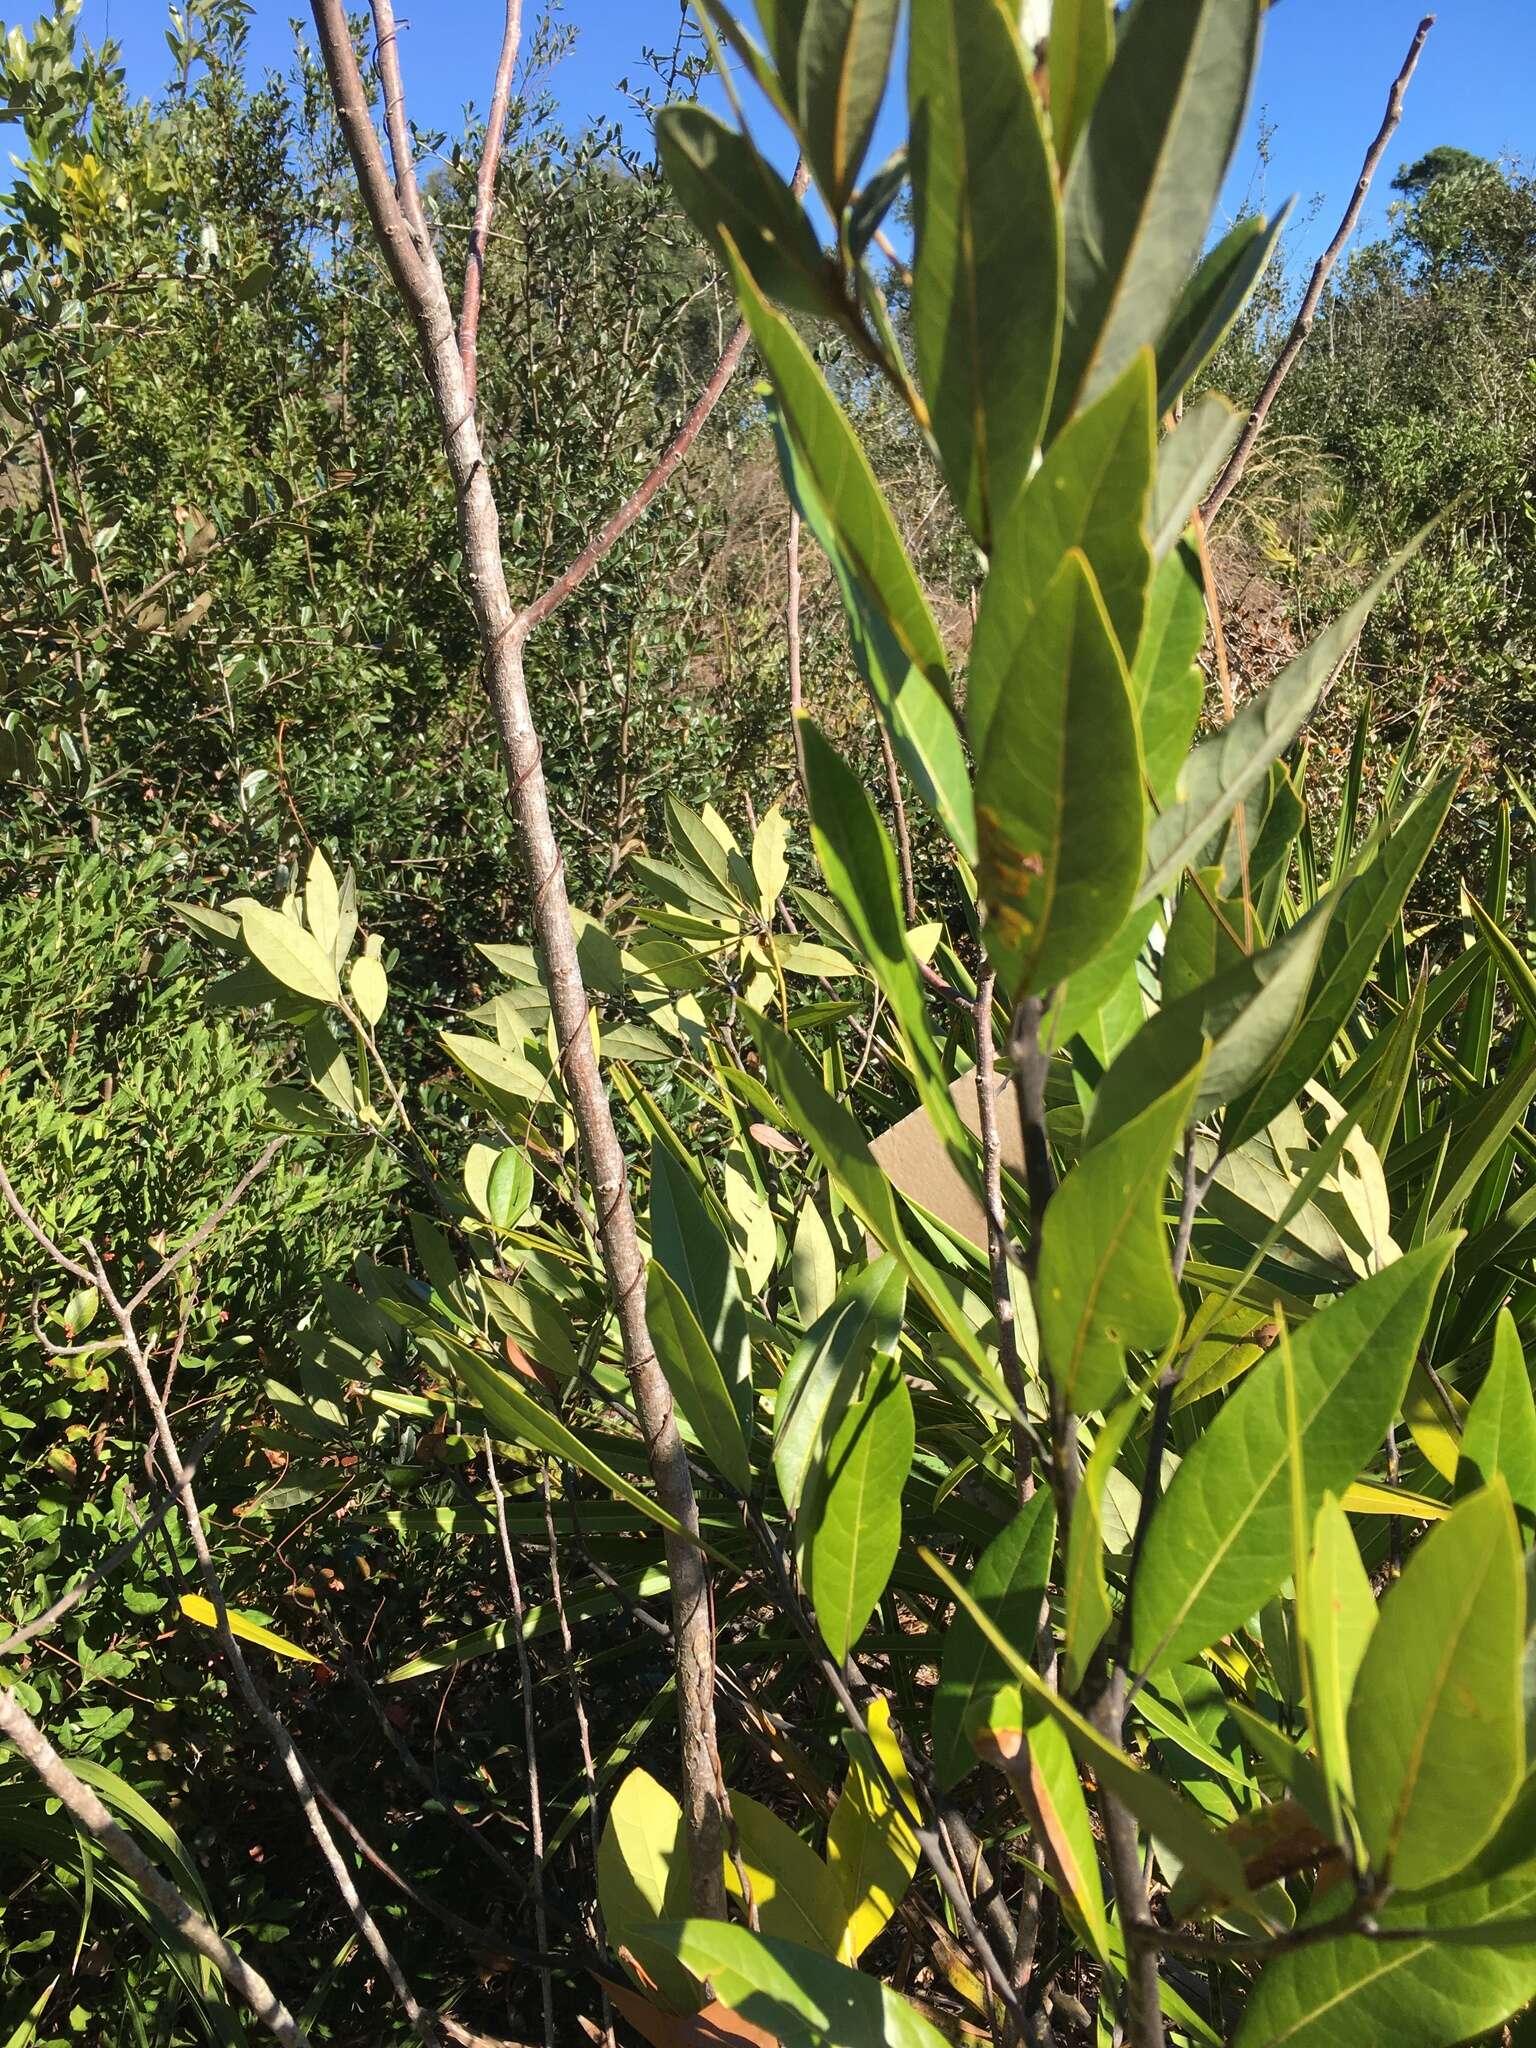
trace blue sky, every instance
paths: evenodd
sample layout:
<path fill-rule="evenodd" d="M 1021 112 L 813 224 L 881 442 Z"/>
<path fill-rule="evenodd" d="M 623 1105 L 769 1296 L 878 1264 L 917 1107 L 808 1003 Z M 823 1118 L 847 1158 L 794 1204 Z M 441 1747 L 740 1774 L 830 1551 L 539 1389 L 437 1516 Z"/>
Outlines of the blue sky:
<path fill-rule="evenodd" d="M 1353 185 L 1365 145 L 1379 123 L 1386 93 L 1423 10 L 1420 0 L 1278 0 L 1268 19 L 1258 90 L 1226 200 L 1239 206 L 1257 174 L 1256 135 L 1261 116 L 1275 128 L 1266 191 L 1270 206 L 1295 192 L 1300 220 L 1292 241 L 1293 258 L 1309 258 L 1326 241 Z M 1443 142 L 1488 155 L 1536 153 L 1536 0 L 1443 0 L 1399 129 L 1367 214 L 1366 228 L 1381 224 L 1395 166 Z M 398 0 L 408 105 L 418 124 L 454 130 L 467 99 L 485 105 L 500 33 L 500 0 Z M 678 0 L 564 0 L 563 19 L 579 31 L 575 48 L 553 79 L 567 118 L 576 123 L 624 110 L 614 88 L 626 73 L 637 77 L 643 44 L 672 45 L 679 17 Z M 154 91 L 167 68 L 162 0 L 84 0 L 82 23 L 94 40 L 108 31 L 123 43 L 133 83 Z M 250 52 L 255 66 L 285 65 L 290 48 L 289 17 L 307 11 L 301 0 L 257 0 Z M 536 13 L 539 0 L 525 0 L 525 12 Z"/>

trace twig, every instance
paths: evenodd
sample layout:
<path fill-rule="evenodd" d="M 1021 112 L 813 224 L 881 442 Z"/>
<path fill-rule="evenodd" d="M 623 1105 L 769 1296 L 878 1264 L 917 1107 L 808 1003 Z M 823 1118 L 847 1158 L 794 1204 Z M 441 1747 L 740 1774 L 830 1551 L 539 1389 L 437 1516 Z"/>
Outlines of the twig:
<path fill-rule="evenodd" d="M 1402 66 L 1390 90 L 1382 125 L 1366 154 L 1354 191 L 1334 236 L 1316 264 L 1289 335 L 1273 365 L 1235 449 L 1201 509 L 1206 523 L 1214 519 L 1242 476 L 1277 395 L 1309 336 L 1326 282 L 1356 226 L 1377 169 L 1401 117 L 1404 96 L 1436 17 L 1429 15 L 1421 19 Z"/>
<path fill-rule="evenodd" d="M 123 1313 L 130 1316 L 180 1267 L 191 1254 L 207 1241 L 243 1198 L 253 1184 L 268 1168 L 286 1141 L 286 1134 L 272 1139 L 255 1162 L 183 1245 L 165 1260 L 122 1306 Z"/>
<path fill-rule="evenodd" d="M 918 920 L 910 834 L 897 763 L 883 717 L 877 723 L 889 798 L 892 808 L 906 919 L 909 926 L 915 925 Z"/>
<path fill-rule="evenodd" d="M 477 394 L 478 329 L 482 297 L 485 251 L 494 205 L 496 180 L 504 139 L 510 94 L 520 40 L 522 0 L 506 0 L 504 31 L 476 185 L 476 201 L 467 252 L 458 328 L 459 347 L 468 399 L 474 405 Z"/>
<path fill-rule="evenodd" d="M 598 1823 L 598 1779 L 591 1745 L 589 1725 L 573 1640 L 564 1603 L 557 1534 L 553 1515 L 547 1466 L 540 1464 L 540 1489 L 550 1564 L 551 1598 L 556 1614 L 578 1733 L 587 1808 L 589 1847 L 595 1874 L 600 1842 Z M 598 1980 L 605 2048 L 614 2048 L 612 2011 L 605 1986 Z M 592 1907 L 592 1931 L 599 1947 L 606 1946 L 606 1933 L 600 1903 Z"/>
<path fill-rule="evenodd" d="M 26 1232 L 57 1266 L 86 1287 L 95 1288 L 95 1277 L 89 1267 L 68 1257 L 57 1245 L 20 1201 L 2 1163 L 0 1163 L 0 1196 Z"/>
<path fill-rule="evenodd" d="M 487 1430 L 483 1439 L 489 1481 L 493 1495 L 496 1524 L 513 1607 L 516 1651 L 523 1698 L 526 1763 L 533 1856 L 533 1904 L 536 1941 L 541 1953 L 547 1948 L 547 1926 L 544 1895 L 544 1840 L 532 1674 L 526 1638 L 524 1604 L 507 1524 L 504 1496 L 496 1466 L 490 1434 Z M 539 1971 L 546 2048 L 553 2048 L 554 2030 L 551 1975 L 547 1967 Z"/>
<path fill-rule="evenodd" d="M 80 1780 L 22 1708 L 9 1688 L 0 1687 L 0 1732 L 13 1746 L 55 1799 L 126 1875 L 179 1935 L 218 1970 L 233 1992 L 242 1999 L 269 2033 L 288 2048 L 310 2048 L 308 2035 L 260 1973 L 243 1960 L 116 1822 L 95 1791 Z"/>

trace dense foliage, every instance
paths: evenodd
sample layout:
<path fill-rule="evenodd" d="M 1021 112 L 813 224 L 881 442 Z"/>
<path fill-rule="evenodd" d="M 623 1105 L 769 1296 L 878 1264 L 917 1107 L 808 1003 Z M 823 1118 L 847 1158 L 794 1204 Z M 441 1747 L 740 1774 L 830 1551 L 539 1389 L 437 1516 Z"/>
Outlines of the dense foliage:
<path fill-rule="evenodd" d="M 248 78 L 240 4 L 172 16 L 173 82 L 148 108 L 63 12 L 5 41 L 0 91 L 26 138 L 0 221 L 0 641 L 8 675 L 0 974 L 0 1521 L 11 1626 L 78 1592 L 58 1624 L 0 1651 L 3 1684 L 164 1875 L 272 1981 L 313 2043 L 495 2038 L 926 2048 L 940 2040 L 1446 2044 L 1499 2030 L 1536 1994 L 1526 1584 L 1535 1519 L 1535 974 L 1516 935 L 1527 759 L 1536 196 L 1527 175 L 1440 151 L 1404 171 L 1391 233 L 1344 270 L 1242 490 L 1208 546 L 1198 515 L 1286 315 L 1262 220 L 1210 245 L 1210 220 L 1257 58 L 1258 0 L 1142 0 L 1118 26 L 1106 1 L 1004 0 L 913 0 L 906 149 L 879 169 L 862 162 L 896 43 L 896 0 L 702 11 L 796 138 L 836 246 L 740 131 L 693 103 L 703 45 L 650 58 L 660 152 L 560 128 L 545 84 L 562 36 L 531 24 L 498 178 L 478 398 L 513 587 L 543 589 L 646 469 L 705 379 L 740 306 L 752 360 L 664 497 L 527 647 L 601 1075 L 619 1111 L 643 1242 L 647 1325 L 687 1440 L 712 1583 L 729 1922 L 696 1917 L 660 1508 L 602 1264 L 581 1107 L 550 1015 L 432 404 L 309 44 L 286 80 Z M 11 1750 L 0 1755 L 0 2039 L 11 2046 L 259 2040 L 262 2023 Z M 315 1775 L 344 1862 L 420 2021 L 330 1875 L 228 1657 L 233 1637 Z M 468 230 L 483 128 L 429 150 L 431 232 L 451 256 Z M 786 716 L 785 497 L 804 524 L 800 723 Z"/>

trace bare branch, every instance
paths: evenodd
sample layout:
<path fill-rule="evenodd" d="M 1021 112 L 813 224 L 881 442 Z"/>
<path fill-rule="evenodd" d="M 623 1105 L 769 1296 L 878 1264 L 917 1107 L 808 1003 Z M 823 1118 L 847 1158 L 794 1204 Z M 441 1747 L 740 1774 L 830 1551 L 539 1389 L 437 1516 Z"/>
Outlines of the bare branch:
<path fill-rule="evenodd" d="M 918 918 L 910 835 L 896 759 L 885 721 L 882 717 L 876 723 L 883 757 L 888 793 L 892 808 L 906 919 L 909 926 L 916 925 Z"/>
<path fill-rule="evenodd" d="M 1400 121 L 1405 94 L 1436 18 L 1431 14 L 1421 19 L 1401 68 L 1390 90 L 1382 124 L 1364 159 L 1357 183 L 1335 235 L 1317 262 L 1289 334 L 1269 374 L 1231 457 L 1201 509 L 1207 524 L 1214 519 L 1242 477 L 1272 405 L 1310 333 L 1327 280 L 1354 231 L 1380 162 Z"/>
<path fill-rule="evenodd" d="M 87 1287 L 95 1287 L 95 1276 L 88 1267 L 68 1257 L 51 1238 L 19 1198 L 2 1164 L 0 1164 L 0 1197 L 32 1239 L 58 1267 Z"/>
<path fill-rule="evenodd" d="M 809 800 L 803 740 L 800 728 L 800 716 L 803 705 L 801 604 L 802 586 L 800 556 L 801 519 L 798 510 L 792 503 L 790 508 L 786 555 L 786 643 L 789 691 L 790 723 L 802 800 L 809 810 Z"/>
<path fill-rule="evenodd" d="M 477 179 L 475 208 L 469 238 L 458 326 L 459 346 L 467 392 L 472 405 L 476 400 L 478 336 L 486 245 L 494 206 L 496 181 L 504 140 L 510 95 L 520 41 L 522 0 L 506 0 L 504 32 Z"/>
<path fill-rule="evenodd" d="M 398 31 L 390 0 L 374 0 L 373 10 L 376 32 L 376 59 L 384 100 L 385 124 L 394 170 L 394 188 L 402 211 L 413 232 L 418 252 L 425 255 L 431 239 L 417 183 L 399 64 Z"/>
<path fill-rule="evenodd" d="M 9 1689 L 0 1687 L 0 1730 L 47 1789 L 185 1941 L 210 1962 L 271 2035 L 288 2048 L 309 2048 L 309 2037 L 264 1977 L 240 1957 L 116 1822 L 95 1791 L 86 1785 L 61 1758 Z"/>
<path fill-rule="evenodd" d="M 525 1629 L 525 1609 L 506 1518 L 505 1500 L 495 1461 L 490 1433 L 486 1430 L 483 1440 L 497 1528 L 513 1609 L 515 1642 L 523 1700 L 526 1762 L 533 1861 L 533 1898 L 536 1941 L 541 1952 L 547 1948 L 547 1924 L 544 1893 L 544 1832 L 537 1750 L 537 1735 L 533 1682 Z M 540 1970 L 541 1995 L 546 2048 L 553 2048 L 554 2030 L 551 1975 L 547 1967 Z"/>
<path fill-rule="evenodd" d="M 270 1141 L 256 1161 L 184 1244 L 153 1273 L 122 1306 L 125 1313 L 131 1316 L 185 1261 L 191 1254 L 207 1241 L 271 1164 L 286 1141 L 285 1134 Z"/>
<path fill-rule="evenodd" d="M 993 1028 L 995 975 L 989 970 L 982 975 L 973 1009 L 977 1052 L 975 1079 L 983 1173 L 983 1190 L 989 1269 L 998 1335 L 999 1360 L 1005 1382 L 1019 1416 L 1026 1414 L 1026 1386 L 1019 1356 L 1010 1271 L 1011 1248 L 1001 1189 L 1001 1142 L 997 1113 L 995 1050 Z M 1013 1426 L 1016 1484 L 1021 1505 L 1034 1493 L 1032 1440 L 1020 1421 L 1015 1419 Z"/>
<path fill-rule="evenodd" d="M 420 253 L 400 246 L 400 211 L 383 175 L 378 141 L 354 83 L 357 66 L 342 0 L 311 0 L 314 19 L 365 204 L 418 337 L 454 486 L 468 593 L 481 640 L 484 678 L 504 754 L 513 814 L 532 886 L 531 915 L 545 970 L 558 1054 L 589 1180 L 608 1284 L 656 1495 L 683 1533 L 665 1538 L 673 1608 L 684 1810 L 688 1830 L 693 1911 L 707 1917 L 724 1917 L 723 1839 L 714 1712 L 714 1652 L 709 1583 L 698 1541 L 698 1509 L 667 1383 L 656 1358 L 645 1317 L 645 1266 L 630 1198 L 627 1167 L 592 1044 L 588 998 L 577 958 L 570 906 L 524 674 L 523 649 L 530 621 L 512 607 L 501 550 L 498 512 L 465 379 L 443 276 L 429 242 Z"/>

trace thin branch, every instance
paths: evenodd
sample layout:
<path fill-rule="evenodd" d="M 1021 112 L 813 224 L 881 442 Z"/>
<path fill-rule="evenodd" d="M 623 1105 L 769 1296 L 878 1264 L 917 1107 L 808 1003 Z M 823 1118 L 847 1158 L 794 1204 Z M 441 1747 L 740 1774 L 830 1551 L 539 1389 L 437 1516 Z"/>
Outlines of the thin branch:
<path fill-rule="evenodd" d="M 1429 15 L 1421 19 L 1402 66 L 1390 90 L 1382 125 L 1366 153 L 1353 194 L 1331 242 L 1317 261 L 1290 333 L 1272 368 L 1231 457 L 1201 509 L 1207 524 L 1216 516 L 1243 475 L 1271 407 L 1311 331 L 1327 280 L 1355 229 L 1377 169 L 1400 120 L 1404 97 L 1436 17 Z"/>
<path fill-rule="evenodd" d="M 398 33 L 390 0 L 374 0 L 373 11 L 376 30 L 376 60 L 384 97 L 385 123 L 394 170 L 395 192 L 405 218 L 410 225 L 419 250 L 424 256 L 431 242 L 417 182 L 399 64 Z"/>
<path fill-rule="evenodd" d="M 878 722 L 878 731 L 884 764 L 888 794 L 892 807 L 906 919 L 909 926 L 915 926 L 918 918 L 910 834 L 896 759 L 885 721 L 882 717 Z"/>
<path fill-rule="evenodd" d="M 526 1762 L 533 1861 L 533 1900 L 536 1942 L 542 1953 L 548 1944 L 544 1891 L 544 1838 L 532 1672 L 526 1638 L 525 1609 L 506 1518 L 505 1500 L 495 1461 L 490 1433 L 486 1430 L 483 1440 L 489 1480 L 493 1496 L 497 1530 L 513 1608 L 515 1641 L 523 1699 Z M 553 2048 L 554 2030 L 551 1975 L 547 1967 L 539 1971 L 546 2048 Z"/>
<path fill-rule="evenodd" d="M 26 1232 L 57 1266 L 84 1286 L 94 1288 L 96 1278 L 87 1266 L 71 1259 L 61 1250 L 20 1200 L 3 1166 L 0 1162 L 0 1196 Z"/>
<path fill-rule="evenodd" d="M 577 956 L 561 853 L 553 828 L 539 736 L 528 699 L 522 654 L 531 619 L 515 610 L 507 586 L 496 503 L 465 378 L 446 288 L 430 240 L 417 252 L 408 237 L 367 109 L 343 0 L 312 0 L 312 9 L 339 119 L 371 222 L 416 331 L 454 487 L 465 579 L 482 647 L 483 675 L 504 755 L 511 805 L 530 882 L 533 926 L 545 966 L 559 1061 L 585 1164 L 610 1296 L 657 1498 L 681 1532 L 666 1537 L 674 1626 L 683 1803 L 689 1843 L 692 1911 L 703 1917 L 725 1917 L 724 1854 L 714 1707 L 714 1651 L 709 1580 L 698 1544 L 697 1504 L 668 1386 L 657 1361 L 645 1316 L 645 1267 L 630 1195 L 628 1169 L 592 1044 L 589 1002 Z M 375 22 L 393 19 L 376 4 Z"/>
<path fill-rule="evenodd" d="M 308 2035 L 264 1977 L 233 1950 L 112 1817 L 96 1792 L 76 1776 L 7 1688 L 0 1688 L 0 1731 L 76 1823 L 128 1877 L 185 1942 L 210 1962 L 268 2032 L 287 2048 L 310 2048 Z"/>
<path fill-rule="evenodd" d="M 457 333 L 466 389 L 471 405 L 476 401 L 478 336 L 486 247 L 494 205 L 496 181 L 504 141 L 510 94 L 520 41 L 522 0 L 506 0 L 504 31 L 476 185 L 476 201 L 467 252 Z"/>
<path fill-rule="evenodd" d="M 271 1164 L 286 1141 L 284 1134 L 270 1141 L 256 1161 L 182 1246 L 165 1260 L 122 1306 L 124 1313 L 130 1316 L 203 1244 L 207 1241 Z"/>

